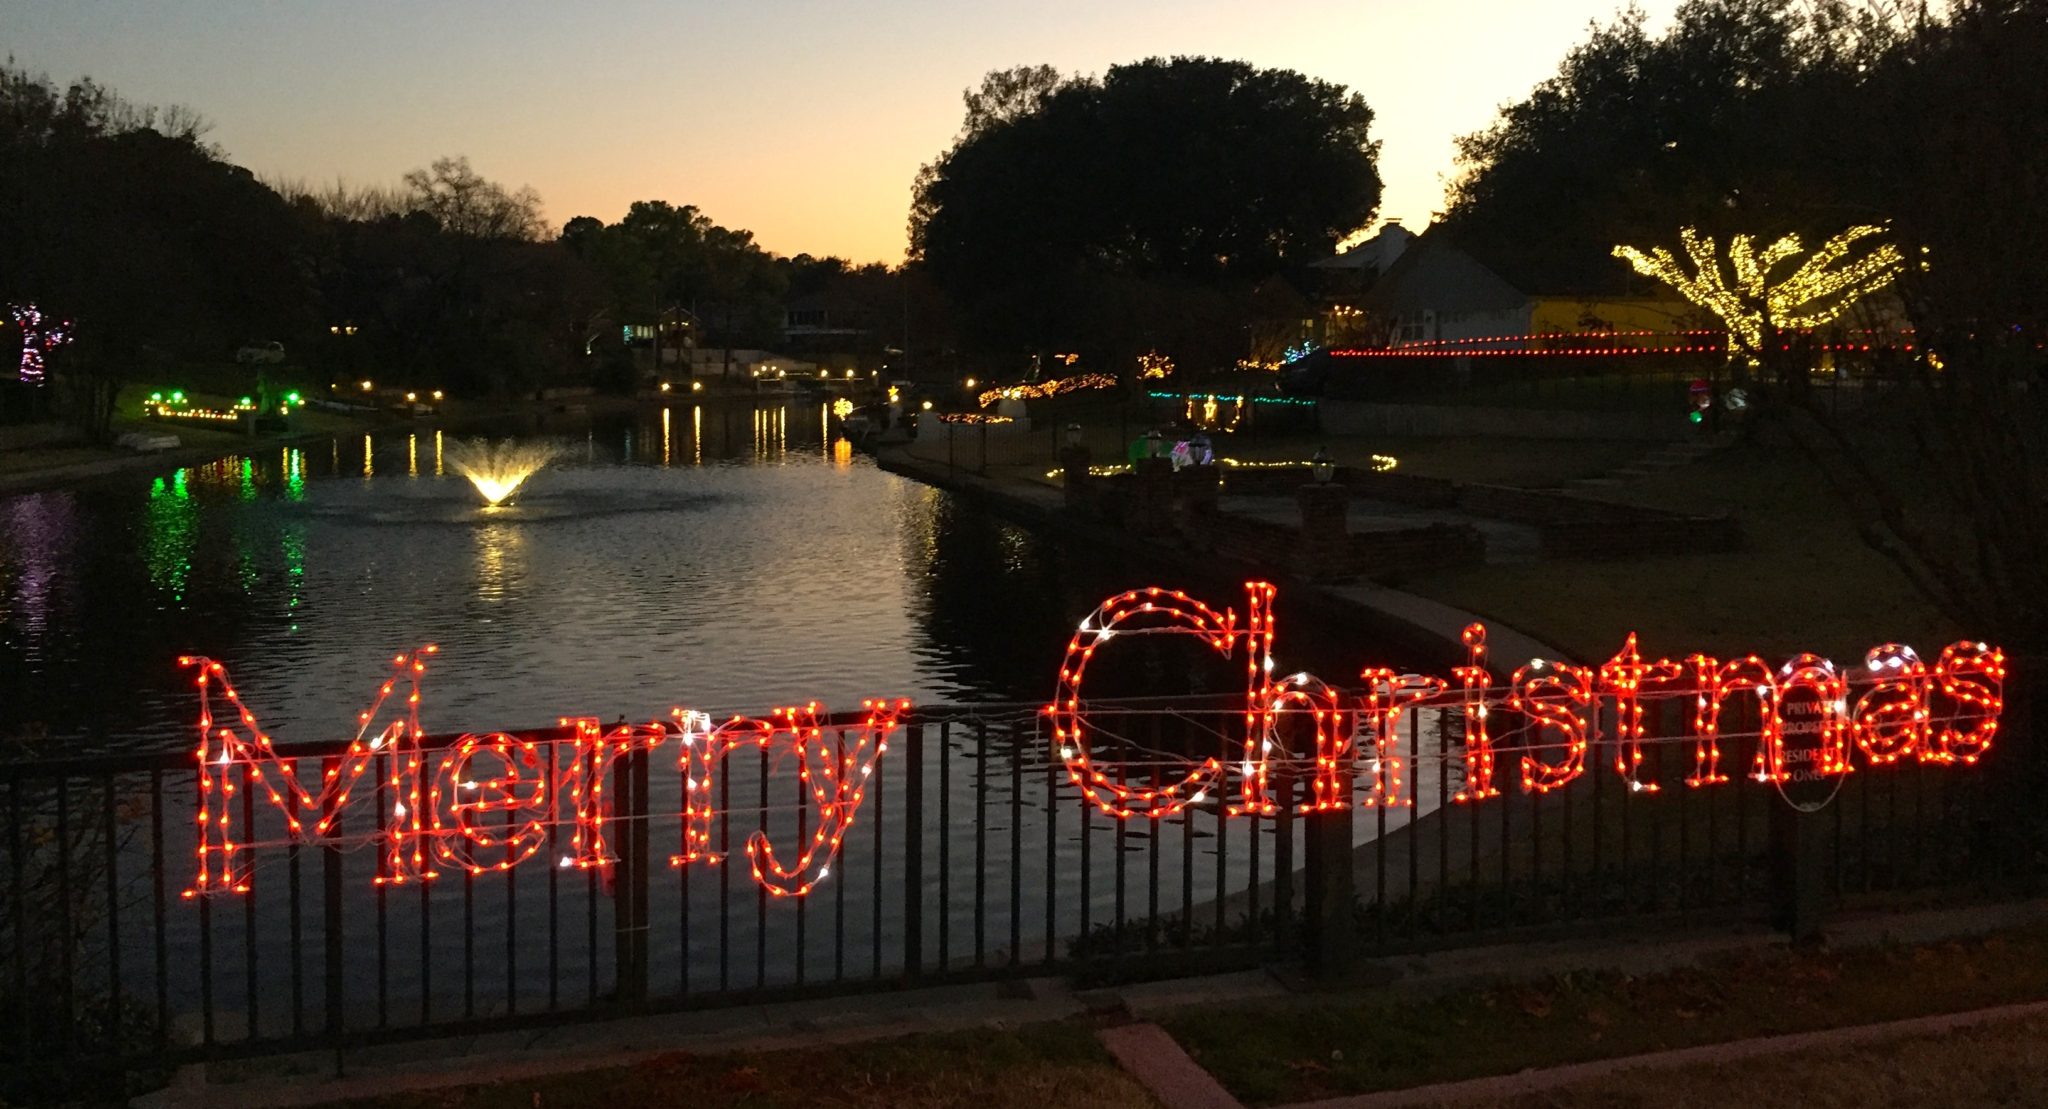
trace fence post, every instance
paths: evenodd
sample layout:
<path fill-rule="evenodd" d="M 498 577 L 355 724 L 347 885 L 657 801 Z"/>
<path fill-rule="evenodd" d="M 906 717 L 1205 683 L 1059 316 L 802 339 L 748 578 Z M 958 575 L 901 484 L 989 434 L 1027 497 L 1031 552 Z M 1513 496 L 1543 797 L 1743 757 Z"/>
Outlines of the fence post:
<path fill-rule="evenodd" d="M 923 724 L 914 722 L 907 725 L 904 738 L 906 764 L 904 810 L 906 823 L 904 889 L 905 894 L 904 941 L 905 977 L 914 980 L 921 976 L 923 927 L 924 887 L 922 846 L 924 814 Z"/>
<path fill-rule="evenodd" d="M 1825 883 L 1822 821 L 1818 812 L 1803 811 L 1787 803 L 1771 806 L 1770 828 L 1772 847 L 1772 897 L 1773 925 L 1787 933 L 1789 939 L 1798 944 L 1820 938 L 1825 908 Z"/>
<path fill-rule="evenodd" d="M 1348 806 L 1311 812 L 1304 817 L 1305 853 L 1303 935 L 1310 968 L 1318 974 L 1342 973 L 1351 966 L 1357 949 L 1357 930 L 1354 912 L 1355 886 L 1352 855 L 1354 807 Z M 1348 784 L 1339 796 L 1351 796 Z"/>
<path fill-rule="evenodd" d="M 618 859 L 613 864 L 616 999 L 625 1004 L 645 1001 L 647 988 L 648 782 L 648 751 L 637 748 L 615 762 L 612 787 L 617 801 L 615 807 L 627 825 L 617 838 Z"/>
<path fill-rule="evenodd" d="M 1282 770 L 1274 775 L 1271 786 L 1275 804 L 1274 871 L 1274 938 L 1277 947 L 1284 952 L 1300 938 L 1301 929 L 1294 927 L 1294 910 L 1295 902 L 1293 849 L 1295 784 L 1291 775 Z M 1303 865 L 1305 870 L 1313 870 L 1319 858 L 1312 826 L 1305 826 Z M 1312 899 L 1304 890 L 1304 915 L 1311 911 Z M 1313 877 L 1307 883 L 1313 887 Z"/>
<path fill-rule="evenodd" d="M 330 797 L 324 814 L 330 821 L 327 834 L 328 844 L 322 851 L 323 869 L 323 898 L 326 1016 L 326 1036 L 334 1049 L 334 1075 L 340 1078 L 344 1073 L 344 1045 L 343 1032 L 345 1017 L 344 999 L 345 981 L 343 961 L 342 856 L 338 842 L 341 831 L 341 819 L 335 808 L 336 798 Z M 322 781 L 333 781 L 340 772 L 340 758 L 330 756 L 322 759 Z"/>

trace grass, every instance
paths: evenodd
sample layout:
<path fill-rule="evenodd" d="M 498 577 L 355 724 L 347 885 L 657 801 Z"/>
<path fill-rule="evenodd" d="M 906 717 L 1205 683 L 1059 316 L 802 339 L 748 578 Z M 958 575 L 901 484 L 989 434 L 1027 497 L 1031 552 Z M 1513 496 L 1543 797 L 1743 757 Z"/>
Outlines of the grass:
<path fill-rule="evenodd" d="M 1689 512 L 1731 512 L 1743 527 L 1744 545 L 1739 551 L 1612 561 L 1550 560 L 1526 566 L 1498 566 L 1416 575 L 1404 588 L 1482 614 L 1556 644 L 1583 661 L 1609 658 L 1632 629 L 1641 635 L 1644 654 L 1677 656 L 1693 652 L 1785 656 L 1807 650 L 1838 659 L 1859 659 L 1868 648 L 1887 641 L 1910 642 L 1929 655 L 1963 633 L 1939 614 L 1888 559 L 1863 544 L 1845 507 L 1805 458 L 1786 447 L 1746 442 L 1698 462 L 1643 479 L 1605 495 Z"/>
<path fill-rule="evenodd" d="M 1652 976 L 1572 975 L 1537 983 L 1468 989 L 1433 998 L 1396 994 L 1349 995 L 1315 1007 L 1209 1009 L 1182 1013 L 1162 1022 L 1194 1058 L 1246 1104 L 1269 1104 L 1420 1085 L 1738 1039 L 1861 1024 L 2048 998 L 2048 929 L 2034 928 L 1958 942 L 1835 953 L 1778 951 L 1746 953 Z M 1668 1077 L 1636 1080 L 1647 1094 L 1676 1086 Z M 1597 1100 L 1526 1104 L 1634 1104 Z"/>
<path fill-rule="evenodd" d="M 669 1054 L 629 1066 L 551 1077 L 339 1103 L 336 1109 L 571 1109 L 660 1109 L 771 1109 L 775 1107 L 823 1106 L 865 1109 L 971 1106 L 975 1109 L 1044 1109 L 1048 1106 L 1154 1109 L 1157 1103 L 1109 1057 L 1084 1022 L 1064 1022 L 1001 1030 L 920 1035 L 870 1043 L 783 1051 L 711 1055 Z"/>
<path fill-rule="evenodd" d="M 1874 1109 L 1881 1106 L 1938 1109 L 2039 1104 L 2048 1085 L 2048 1018 L 2034 1018 L 1955 1031 L 1931 1037 L 1844 1050 L 1817 1051 L 1733 1064 L 1623 1073 L 1564 1089 L 1499 1101 L 1468 1103 L 1468 1109 L 1615 1109 L 1653 1106 L 1657 1109 Z"/>
<path fill-rule="evenodd" d="M 56 446 L 0 451 L 0 475 L 23 474 L 48 469 L 106 460 L 123 456 L 121 452 L 108 449 L 83 446 Z"/>

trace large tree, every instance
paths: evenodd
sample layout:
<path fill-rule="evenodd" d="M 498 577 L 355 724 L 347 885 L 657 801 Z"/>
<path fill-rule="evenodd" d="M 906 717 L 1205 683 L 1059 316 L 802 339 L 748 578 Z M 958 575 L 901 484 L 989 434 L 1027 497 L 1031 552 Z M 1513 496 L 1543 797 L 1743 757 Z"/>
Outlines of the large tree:
<path fill-rule="evenodd" d="M 309 290 L 298 263 L 298 227 L 286 202 L 203 140 L 207 125 L 193 111 L 135 106 L 87 79 L 61 89 L 43 79 L 0 66 L 0 302 L 36 304 L 47 318 L 71 320 L 76 341 L 51 359 L 51 380 L 81 424 L 94 436 L 107 433 L 118 388 L 144 364 L 175 357 L 219 357 L 250 337 L 288 333 L 306 323 Z"/>
<path fill-rule="evenodd" d="M 1861 139 L 1836 135 L 1856 100 L 1857 64 L 1865 64 L 1878 42 L 1834 0 L 1685 0 L 1664 35 L 1649 35 L 1642 10 L 1631 7 L 1570 51 L 1556 73 L 1520 100 L 1504 106 L 1492 126 L 1458 140 L 1460 171 L 1452 183 L 1445 221 L 1461 242 L 1504 269 L 1555 292 L 1603 287 L 1624 271 L 1608 257 L 1611 244 L 1671 235 L 1679 225 L 1721 232 L 1828 231 L 1875 216 L 1837 174 Z"/>
<path fill-rule="evenodd" d="M 676 206 L 664 201 L 638 201 L 617 224 L 605 225 L 592 217 L 576 217 L 565 226 L 562 241 L 599 271 L 613 296 L 612 310 L 622 322 L 649 322 L 657 315 L 689 321 L 699 346 L 766 346 L 779 335 L 785 274 L 754 241 L 750 230 L 724 228 L 692 205 Z"/>
<path fill-rule="evenodd" d="M 1060 79 L 1047 66 L 998 72 L 966 96 L 966 124 L 956 143 L 918 176 L 912 208 L 911 252 L 958 308 L 971 338 L 992 349 L 1072 344 L 1116 355 L 1144 342 L 1138 332 L 1168 323 L 1219 290 L 1242 294 L 1260 280 L 1327 255 L 1340 238 L 1370 220 L 1381 195 L 1369 108 L 1355 92 L 1296 73 L 1207 58 L 1152 59 L 1111 68 L 1101 79 Z M 1159 320 L 1100 321 L 1097 309 L 1107 295 L 1135 304 L 1168 300 Z M 1130 296 L 1132 284 L 1150 285 L 1149 295 Z M 1238 324 L 1217 319 L 1218 331 L 1232 333 Z M 1198 314 L 1216 319 L 1205 303 Z"/>
<path fill-rule="evenodd" d="M 1725 242 L 1736 231 L 1769 243 L 1790 232 L 1817 243 L 1853 225 L 1879 224 L 1904 261 L 1895 291 L 1912 331 L 1878 346 L 1868 380 L 1839 411 L 1812 390 L 1812 336 L 1768 325 L 1755 344 L 1756 428 L 1801 446 L 1848 505 L 1864 540 L 1894 561 L 1931 604 L 1963 627 L 2016 651 L 2014 740 L 2006 779 L 2048 784 L 2048 483 L 2048 219 L 2048 4 L 2040 0 L 1949 0 L 1945 7 L 1794 5 L 1785 0 L 1688 0 L 1665 36 L 1649 38 L 1633 13 L 1574 52 L 1556 76 L 1463 145 L 1467 163 L 1449 217 L 1469 234 L 1530 253 L 1595 261 L 1617 243 L 1674 245 L 1682 225 Z"/>

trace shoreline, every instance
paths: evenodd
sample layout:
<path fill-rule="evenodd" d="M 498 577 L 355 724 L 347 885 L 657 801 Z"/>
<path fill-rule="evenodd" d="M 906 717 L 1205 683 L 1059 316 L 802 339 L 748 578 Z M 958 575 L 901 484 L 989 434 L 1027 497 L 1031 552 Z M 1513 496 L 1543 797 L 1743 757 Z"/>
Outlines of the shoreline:
<path fill-rule="evenodd" d="M 0 497 L 70 489 L 157 469 L 200 465 L 256 449 L 301 446 L 343 436 L 386 433 L 395 430 L 438 430 L 463 433 L 516 419 L 570 414 L 591 415 L 673 404 L 682 399 L 693 404 L 753 400 L 757 397 L 720 393 L 679 398 L 654 395 L 577 397 L 543 401 L 521 401 L 482 410 L 438 415 L 431 419 L 381 418 L 330 430 L 296 432 L 279 436 L 247 437 L 236 442 L 182 446 L 164 451 L 115 453 L 111 456 L 0 474 Z M 214 435 L 213 429 L 200 429 Z"/>
<path fill-rule="evenodd" d="M 1311 582 L 1290 571 L 1261 566 L 1217 552 L 1193 553 L 1155 540 L 1072 516 L 1065 511 L 1057 490 L 1008 479 L 975 474 L 919 459 L 898 445 L 881 446 L 873 453 L 878 468 L 975 501 L 1001 516 L 1066 538 L 1084 541 L 1174 569 L 1212 577 L 1225 571 L 1243 578 L 1272 580 L 1297 598 L 1305 594 L 1330 610 L 1338 623 L 1349 617 L 1394 631 L 1404 642 L 1462 659 L 1464 650 L 1461 634 L 1466 625 L 1480 622 L 1487 626 L 1489 667 L 1501 672 L 1498 660 L 1537 658 L 1579 662 L 1565 651 L 1519 629 L 1459 608 L 1387 586 L 1364 581 L 1348 583 Z"/>

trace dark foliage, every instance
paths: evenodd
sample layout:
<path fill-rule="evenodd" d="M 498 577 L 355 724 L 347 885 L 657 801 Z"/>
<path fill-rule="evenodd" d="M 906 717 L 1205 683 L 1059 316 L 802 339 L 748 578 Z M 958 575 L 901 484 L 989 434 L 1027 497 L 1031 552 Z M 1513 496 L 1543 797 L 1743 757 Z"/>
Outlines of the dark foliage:
<path fill-rule="evenodd" d="M 954 146 L 920 173 L 911 215 L 911 249 L 952 303 L 969 340 L 987 350 L 1078 348 L 1118 365 L 1155 346 L 1188 362 L 1241 355 L 1250 290 L 1261 281 L 1328 255 L 1339 238 L 1368 221 L 1381 198 L 1371 112 L 1359 95 L 1296 73 L 1207 58 L 1153 59 L 1111 68 L 1101 79 L 1061 79 L 1048 66 L 997 72 L 966 97 L 966 126 Z"/>

